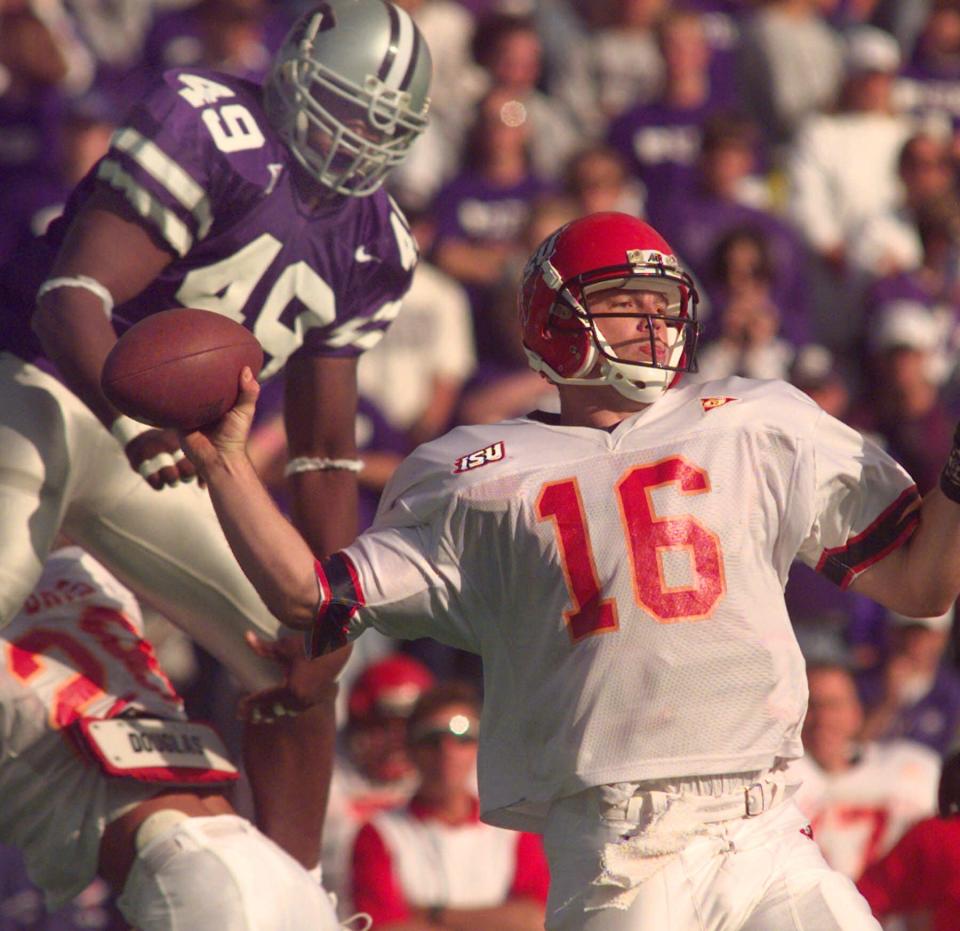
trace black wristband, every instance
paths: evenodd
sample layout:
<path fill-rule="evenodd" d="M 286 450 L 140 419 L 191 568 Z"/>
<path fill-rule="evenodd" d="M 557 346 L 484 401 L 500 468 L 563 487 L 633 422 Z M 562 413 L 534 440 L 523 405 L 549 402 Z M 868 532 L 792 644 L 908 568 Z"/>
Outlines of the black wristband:
<path fill-rule="evenodd" d="M 940 488 L 944 495 L 956 503 L 960 503 L 960 423 L 954 432 L 953 446 L 941 473 L 939 482 Z"/>
<path fill-rule="evenodd" d="M 442 925 L 442 918 L 445 907 L 443 905 L 435 904 L 428 908 L 427 913 L 427 920 L 430 925 Z"/>

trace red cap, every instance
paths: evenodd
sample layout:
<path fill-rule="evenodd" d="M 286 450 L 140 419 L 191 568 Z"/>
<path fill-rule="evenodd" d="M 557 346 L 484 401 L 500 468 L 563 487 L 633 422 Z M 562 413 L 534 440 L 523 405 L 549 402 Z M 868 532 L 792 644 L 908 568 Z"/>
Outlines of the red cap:
<path fill-rule="evenodd" d="M 362 723 L 375 718 L 409 716 L 419 695 L 434 684 L 434 676 L 424 664 L 404 654 L 397 653 L 370 665 L 360 674 L 350 691 L 348 702 L 350 723 Z"/>

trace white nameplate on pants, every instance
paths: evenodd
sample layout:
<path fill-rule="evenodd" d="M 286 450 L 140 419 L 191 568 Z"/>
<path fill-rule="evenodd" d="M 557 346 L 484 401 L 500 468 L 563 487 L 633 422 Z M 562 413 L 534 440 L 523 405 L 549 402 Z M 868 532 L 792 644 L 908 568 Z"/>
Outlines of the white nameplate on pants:
<path fill-rule="evenodd" d="M 102 719 L 84 718 L 79 721 L 81 739 L 106 774 L 145 781 L 187 785 L 235 781 L 239 776 L 237 769 L 231 762 L 221 738 L 209 725 L 194 722 L 145 718 L 124 718 Z"/>

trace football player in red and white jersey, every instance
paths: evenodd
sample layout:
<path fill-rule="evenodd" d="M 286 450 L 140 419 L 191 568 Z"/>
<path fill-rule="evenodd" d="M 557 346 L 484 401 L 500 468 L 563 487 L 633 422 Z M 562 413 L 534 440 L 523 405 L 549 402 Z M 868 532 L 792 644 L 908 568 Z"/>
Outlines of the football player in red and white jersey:
<path fill-rule="evenodd" d="M 163 672 L 144 636 L 136 598 L 98 563 L 76 546 L 54 550 L 24 607 L 0 633 L 0 840 L 21 849 L 32 881 L 42 890 L 51 911 L 76 896 L 99 874 L 115 889 L 123 916 L 141 931 L 256 929 L 263 931 L 331 931 L 340 927 L 326 893 L 306 869 L 236 812 L 223 792 L 237 774 L 215 732 L 186 718 L 182 701 Z"/>
<path fill-rule="evenodd" d="M 239 563 L 273 611 L 288 626 L 309 631 L 308 646 L 315 655 L 336 649 L 371 625 L 391 637 L 429 637 L 482 655 L 485 682 L 478 778 L 483 819 L 494 824 L 543 832 L 552 877 L 547 924 L 552 931 L 641 929 L 874 929 L 878 926 L 850 880 L 827 867 L 784 776 L 785 762 L 803 755 L 800 734 L 807 696 L 804 663 L 784 604 L 783 589 L 791 563 L 798 557 L 834 581 L 910 615 L 942 613 L 960 592 L 960 449 L 949 458 L 940 487 L 921 500 L 912 478 L 888 455 L 786 383 L 736 378 L 693 384 L 680 380 L 693 365 L 698 327 L 695 289 L 666 242 L 649 225 L 622 213 L 601 213 L 574 220 L 547 238 L 526 266 L 519 299 L 523 339 L 532 366 L 558 385 L 562 411 L 460 428 L 417 449 L 394 474 L 373 526 L 346 549 L 319 563 L 263 490 L 243 450 L 258 389 L 249 371 L 242 373 L 240 402 L 216 427 L 180 438 L 206 483 Z"/>
<path fill-rule="evenodd" d="M 840 664 L 817 663 L 808 668 L 809 701 L 802 736 L 806 756 L 791 763 L 789 772 L 803 781 L 795 799 L 799 807 L 810 818 L 814 836 L 831 865 L 856 881 L 867 867 L 886 853 L 912 824 L 935 813 L 941 761 L 937 754 L 923 745 L 907 740 L 858 742 L 857 737 L 863 724 L 863 712 L 851 672 Z"/>

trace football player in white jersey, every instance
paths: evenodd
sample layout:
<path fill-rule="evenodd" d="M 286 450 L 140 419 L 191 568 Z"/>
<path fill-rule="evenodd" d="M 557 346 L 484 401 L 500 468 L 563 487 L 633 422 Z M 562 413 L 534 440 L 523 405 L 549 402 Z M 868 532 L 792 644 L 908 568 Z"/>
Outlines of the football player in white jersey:
<path fill-rule="evenodd" d="M 57 549 L 47 560 L 40 580 L 18 615 L 0 633 L 0 839 L 22 850 L 29 873 L 52 911 L 78 894 L 99 874 L 115 889 L 123 916 L 140 931 L 331 931 L 339 927 L 329 898 L 308 871 L 235 811 L 223 791 L 238 776 L 214 730 L 187 720 L 181 701 L 144 638 L 138 604 L 132 594 L 89 555 L 73 546 Z"/>
<path fill-rule="evenodd" d="M 621 213 L 601 213 L 574 220 L 547 238 L 525 268 L 519 301 L 523 338 L 532 366 L 558 385 L 562 411 L 455 430 L 417 449 L 394 474 L 373 526 L 343 551 L 319 563 L 263 490 L 243 450 L 258 389 L 249 370 L 241 374 L 241 400 L 217 426 L 180 439 L 206 483 L 238 560 L 266 602 L 286 625 L 305 630 L 314 655 L 336 649 L 371 625 L 389 636 L 429 637 L 482 654 L 485 694 L 478 773 L 482 818 L 492 824 L 543 831 L 551 875 L 547 927 L 556 931 L 791 929 L 854 931 L 878 926 L 850 880 L 827 866 L 792 798 L 784 762 L 802 756 L 800 733 L 807 697 L 804 663 L 784 605 L 783 589 L 791 563 L 798 557 L 836 582 L 911 615 L 943 612 L 960 592 L 960 450 L 946 464 L 942 486 L 921 499 L 910 476 L 884 452 L 784 382 L 732 378 L 691 385 L 680 378 L 693 365 L 697 336 L 696 291 L 666 242 L 649 225 Z"/>
<path fill-rule="evenodd" d="M 913 823 L 935 814 L 941 758 L 927 747 L 910 740 L 897 739 L 883 742 L 856 740 L 863 723 L 863 711 L 850 670 L 836 663 L 815 663 L 808 667 L 809 700 L 802 736 L 806 756 L 791 763 L 788 771 L 803 781 L 795 799 L 799 807 L 810 818 L 814 836 L 831 865 L 856 881 L 866 868 L 884 855 Z"/>

